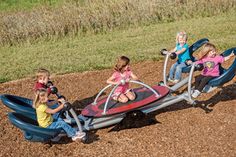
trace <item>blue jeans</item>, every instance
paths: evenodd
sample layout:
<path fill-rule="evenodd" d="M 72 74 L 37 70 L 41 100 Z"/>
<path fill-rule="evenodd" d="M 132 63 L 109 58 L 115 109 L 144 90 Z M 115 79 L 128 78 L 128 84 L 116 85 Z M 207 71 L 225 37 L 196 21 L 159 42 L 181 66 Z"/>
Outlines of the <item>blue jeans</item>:
<path fill-rule="evenodd" d="M 68 137 L 72 137 L 76 135 L 76 130 L 77 129 L 73 128 L 64 121 L 62 120 L 64 119 L 59 118 L 58 119 L 50 124 L 47 128 L 54 129 L 62 128 L 66 133 Z"/>
<path fill-rule="evenodd" d="M 186 62 L 180 63 L 176 62 L 176 63 L 172 65 L 169 73 L 169 78 L 173 80 L 173 79 L 178 80 L 182 79 L 181 78 L 182 73 L 182 69 L 185 67 L 186 67 L 188 66 L 184 63 Z"/>

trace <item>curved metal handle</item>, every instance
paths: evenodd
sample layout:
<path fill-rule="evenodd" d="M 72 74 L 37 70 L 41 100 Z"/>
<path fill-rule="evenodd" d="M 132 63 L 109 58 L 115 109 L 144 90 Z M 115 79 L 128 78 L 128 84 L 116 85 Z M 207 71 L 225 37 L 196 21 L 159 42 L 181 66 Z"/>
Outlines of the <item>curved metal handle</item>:
<path fill-rule="evenodd" d="M 146 84 L 139 81 L 130 80 L 129 82 L 134 83 L 136 83 L 141 85 L 149 89 L 154 93 L 157 98 L 158 96 L 159 98 L 160 94 L 152 88 Z M 112 90 L 107 98 L 106 102 L 105 103 L 104 109 L 102 114 L 105 115 L 106 113 L 108 103 L 113 93 L 117 87 L 121 84 L 123 83 L 120 83 L 116 85 Z"/>
<path fill-rule="evenodd" d="M 93 103 L 91 104 L 96 105 L 97 103 L 97 101 L 101 94 L 108 88 L 112 86 L 112 84 L 110 84 L 108 85 L 102 89 L 96 97 Z"/>
<path fill-rule="evenodd" d="M 79 130 L 79 132 L 83 132 L 82 126 L 74 110 L 72 108 L 69 110 L 73 117 L 74 118 Z"/>
<path fill-rule="evenodd" d="M 149 89 L 154 93 L 156 97 L 159 97 L 160 95 L 161 94 L 153 89 L 153 88 L 146 84 L 142 82 L 133 80 L 131 80 L 128 82 L 139 84 Z"/>
<path fill-rule="evenodd" d="M 170 55 L 171 54 L 167 53 L 165 59 L 163 71 L 163 81 L 165 86 L 169 88 L 170 88 L 167 84 L 167 79 L 166 75 L 168 60 Z"/>
<path fill-rule="evenodd" d="M 192 86 L 191 86 L 193 75 L 193 74 L 195 67 L 196 63 L 193 62 L 191 68 L 189 75 L 188 86 L 188 95 L 189 99 L 193 101 L 192 98 L 191 94 L 191 90 Z"/>

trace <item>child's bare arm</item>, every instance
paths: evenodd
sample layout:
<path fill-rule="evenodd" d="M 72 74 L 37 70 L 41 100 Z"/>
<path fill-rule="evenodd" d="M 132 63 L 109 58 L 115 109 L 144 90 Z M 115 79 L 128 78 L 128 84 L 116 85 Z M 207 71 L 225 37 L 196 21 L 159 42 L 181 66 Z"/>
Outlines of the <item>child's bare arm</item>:
<path fill-rule="evenodd" d="M 119 82 L 115 82 L 114 79 L 115 79 L 112 75 L 107 81 L 108 84 L 113 84 L 115 85 Z"/>
<path fill-rule="evenodd" d="M 51 106 L 55 104 L 59 102 L 56 100 L 54 100 L 46 103 L 48 104 L 46 105 Z"/>
<path fill-rule="evenodd" d="M 186 48 L 182 48 L 181 50 L 175 52 L 177 55 L 182 53 L 186 51 Z"/>
<path fill-rule="evenodd" d="M 54 109 L 48 108 L 46 110 L 47 113 L 54 114 L 61 110 L 62 108 L 63 110 L 64 105 L 62 103 L 61 105 Z"/>
<path fill-rule="evenodd" d="M 175 47 L 174 49 L 170 50 L 170 53 L 176 52 L 177 48 Z"/>
<path fill-rule="evenodd" d="M 138 77 L 133 73 L 131 73 L 131 76 L 132 80 L 138 80 Z"/>
<path fill-rule="evenodd" d="M 224 57 L 224 61 L 225 61 L 229 60 L 233 55 L 234 57 L 234 53 L 233 52 L 228 56 Z"/>

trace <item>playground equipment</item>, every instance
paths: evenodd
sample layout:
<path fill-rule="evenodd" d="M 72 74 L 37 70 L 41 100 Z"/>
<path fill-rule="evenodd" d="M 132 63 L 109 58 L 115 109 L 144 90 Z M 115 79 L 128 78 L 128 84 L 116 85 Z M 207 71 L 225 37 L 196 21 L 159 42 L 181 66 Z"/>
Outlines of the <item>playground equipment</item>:
<path fill-rule="evenodd" d="M 185 100 L 193 104 L 194 102 L 191 97 L 191 83 L 189 83 L 189 87 L 188 91 L 180 95 L 175 96 L 170 93 L 168 88 L 164 86 L 155 85 L 151 87 L 144 83 L 137 81 L 130 81 L 130 83 L 135 83 L 143 86 L 144 87 L 135 88 L 134 91 L 136 95 L 136 99 L 123 104 L 124 103 L 119 103 L 112 100 L 111 97 L 114 91 L 118 86 L 109 85 L 102 89 L 99 93 L 95 99 L 93 103 L 89 104 L 82 112 L 78 117 L 71 107 L 67 107 L 72 115 L 72 122 L 75 121 L 75 124 L 71 122 L 71 125 L 77 127 L 81 133 L 91 130 L 105 127 L 119 123 L 128 113 L 133 112 L 141 112 L 146 114 L 176 103 Z M 24 133 L 26 139 L 32 141 L 38 141 L 42 142 L 52 140 L 58 136 L 65 133 L 62 129 L 51 129 L 43 128 L 39 127 L 35 116 L 29 116 L 25 115 L 26 111 L 19 110 L 18 108 L 22 107 L 27 106 L 27 109 L 34 110 L 32 107 L 32 100 L 25 98 L 17 96 L 11 95 L 1 95 L 2 102 L 7 106 L 9 104 L 15 104 L 17 108 L 11 107 L 15 112 L 9 113 L 8 116 L 12 124 L 21 129 Z M 107 98 L 99 99 L 99 98 L 104 91 L 112 86 L 113 88 Z M 192 75 L 194 71 L 197 67 L 193 64 L 190 74 Z M 88 136 L 84 136 L 80 141 L 86 141 L 87 137 Z M 189 77 L 189 81 L 191 82 L 192 77 Z"/>
<path fill-rule="evenodd" d="M 93 102 L 83 109 L 81 114 L 77 116 L 71 106 L 69 102 L 64 102 L 66 110 L 71 113 L 72 117 L 66 117 L 65 121 L 71 125 L 77 127 L 80 132 L 83 133 L 94 129 L 98 129 L 119 123 L 120 121 L 124 119 L 126 115 L 130 113 L 141 112 L 147 114 L 168 106 L 175 104 L 182 101 L 186 101 L 191 104 L 195 104 L 195 101 L 192 99 L 191 94 L 192 89 L 191 85 L 194 71 L 204 69 L 202 64 L 197 65 L 193 64 L 189 66 L 190 68 L 189 76 L 186 78 L 188 87 L 186 92 L 178 95 L 173 95 L 171 91 L 176 89 L 171 89 L 165 85 L 155 85 L 151 87 L 143 82 L 135 81 L 130 81 L 130 83 L 134 83 L 143 86 L 138 88 L 133 89 L 136 95 L 136 99 L 132 101 L 128 101 L 127 103 L 119 103 L 111 99 L 112 94 L 119 85 L 108 85 L 101 90 Z M 21 129 L 24 133 L 26 139 L 32 141 L 38 141 L 42 142 L 52 140 L 64 133 L 63 129 L 51 129 L 43 128 L 39 127 L 35 115 L 35 111 L 32 107 L 32 100 L 25 98 L 17 96 L 4 94 L 6 95 L 1 95 L 1 99 L 3 103 L 10 108 L 16 112 L 9 113 L 8 116 L 12 124 Z M 235 76 L 236 68 L 236 58 L 232 65 L 227 69 L 223 69 L 221 66 L 221 75 L 218 77 L 212 80 L 206 85 L 210 87 L 206 92 L 208 92 L 213 88 L 220 86 L 229 81 Z M 233 53 L 236 55 L 236 48 L 232 48 L 222 53 L 223 56 L 227 56 Z M 112 87 L 112 89 L 108 96 L 104 98 L 100 98 L 100 97 L 104 91 Z M 86 135 L 81 138 L 81 141 L 86 142 L 87 137 Z M 120 84 L 124 83 L 122 80 Z"/>
<path fill-rule="evenodd" d="M 169 58 L 174 59 L 178 56 L 174 53 L 169 53 L 166 49 L 162 49 L 161 52 L 162 55 L 165 55 L 165 60 L 163 70 L 163 81 L 161 82 L 160 83 L 169 88 L 171 92 L 173 92 L 177 90 L 188 83 L 189 78 L 187 77 L 186 77 L 179 82 L 172 86 L 168 86 L 167 81 L 167 67 L 169 59 Z M 189 47 L 189 51 L 191 59 L 194 63 L 195 59 L 193 56 L 193 53 L 202 46 L 209 41 L 207 38 L 203 38 L 197 41 Z M 183 74 L 184 73 L 188 73 L 190 71 L 191 67 L 192 66 L 188 66 L 182 69 Z"/>

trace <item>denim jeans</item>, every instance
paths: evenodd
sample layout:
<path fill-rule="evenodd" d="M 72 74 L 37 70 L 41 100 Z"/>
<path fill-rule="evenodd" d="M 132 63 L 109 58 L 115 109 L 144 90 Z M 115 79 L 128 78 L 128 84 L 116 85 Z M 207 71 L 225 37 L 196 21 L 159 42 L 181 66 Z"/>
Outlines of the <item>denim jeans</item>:
<path fill-rule="evenodd" d="M 54 129 L 62 128 L 66 133 L 68 137 L 72 137 L 76 135 L 76 130 L 77 129 L 73 128 L 64 121 L 62 120 L 64 119 L 58 118 L 57 120 L 50 124 L 47 128 Z"/>
<path fill-rule="evenodd" d="M 180 80 L 181 78 L 182 73 L 182 69 L 187 66 L 185 63 L 186 62 L 180 63 L 176 62 L 176 63 L 172 65 L 169 73 L 169 78 L 171 79 Z"/>

